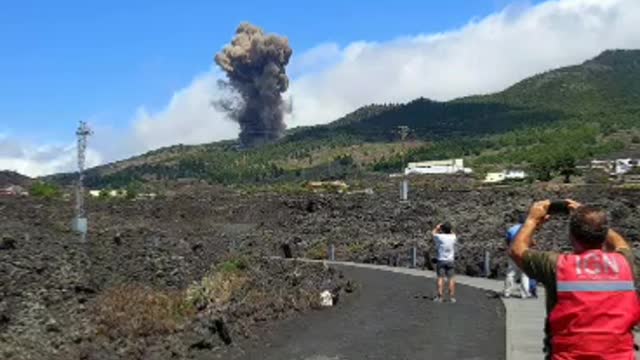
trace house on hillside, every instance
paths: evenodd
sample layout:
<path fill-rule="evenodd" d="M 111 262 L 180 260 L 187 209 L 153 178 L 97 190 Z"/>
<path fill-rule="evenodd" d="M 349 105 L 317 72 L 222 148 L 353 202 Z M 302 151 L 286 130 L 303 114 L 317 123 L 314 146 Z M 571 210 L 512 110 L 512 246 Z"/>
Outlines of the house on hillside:
<path fill-rule="evenodd" d="M 0 196 L 28 196 L 29 194 L 24 188 L 18 185 L 10 185 L 10 186 L 0 189 Z"/>
<path fill-rule="evenodd" d="M 488 172 L 483 182 L 488 183 L 497 183 L 502 182 L 508 180 L 524 180 L 527 176 L 525 172 L 521 170 L 507 170 L 499 172 Z"/>
<path fill-rule="evenodd" d="M 103 192 L 106 197 L 123 197 L 126 195 L 126 191 L 124 190 L 89 190 L 89 195 L 92 197 L 99 197 L 101 196 Z"/>
<path fill-rule="evenodd" d="M 616 159 L 615 162 L 615 175 L 623 175 L 627 173 L 639 165 L 639 161 L 635 159 L 628 158 L 626 159 Z"/>
<path fill-rule="evenodd" d="M 608 160 L 592 160 L 588 166 L 582 166 L 578 168 L 585 169 L 598 169 L 602 170 L 611 176 L 620 176 L 626 174 L 632 170 L 640 165 L 640 161 L 637 159 L 627 158 L 622 159 Z"/>
<path fill-rule="evenodd" d="M 118 190 L 90 190 L 88 194 L 92 197 L 99 197 L 104 196 L 110 198 L 123 197 L 127 197 L 127 191 L 122 189 Z M 155 199 L 158 195 L 155 193 L 138 193 L 135 197 L 138 199 Z"/>
<path fill-rule="evenodd" d="M 451 159 L 447 160 L 430 161 L 418 162 L 410 162 L 405 169 L 405 175 L 416 174 L 458 174 L 463 173 L 465 174 L 472 173 L 472 169 L 464 167 L 463 159 Z"/>

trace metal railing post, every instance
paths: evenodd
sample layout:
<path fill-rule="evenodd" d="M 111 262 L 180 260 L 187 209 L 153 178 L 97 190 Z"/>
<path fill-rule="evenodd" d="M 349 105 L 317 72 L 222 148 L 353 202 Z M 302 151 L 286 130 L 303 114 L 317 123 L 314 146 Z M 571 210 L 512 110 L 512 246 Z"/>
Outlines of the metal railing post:
<path fill-rule="evenodd" d="M 412 248 L 411 256 L 412 258 L 412 264 L 411 262 L 412 268 L 417 268 L 417 249 L 415 245 Z"/>
<path fill-rule="evenodd" d="M 490 254 L 489 250 L 485 250 L 484 263 L 484 267 L 485 277 L 489 278 L 490 276 L 491 271 L 490 266 L 491 265 L 490 260 Z"/>

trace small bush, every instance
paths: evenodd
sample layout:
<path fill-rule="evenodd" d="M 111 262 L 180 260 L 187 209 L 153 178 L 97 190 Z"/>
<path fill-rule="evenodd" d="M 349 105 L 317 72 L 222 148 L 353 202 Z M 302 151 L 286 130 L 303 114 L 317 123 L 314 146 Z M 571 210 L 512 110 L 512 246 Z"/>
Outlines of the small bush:
<path fill-rule="evenodd" d="M 142 184 L 136 181 L 134 181 L 129 183 L 126 187 L 125 192 L 125 198 L 130 200 L 138 197 L 142 190 Z"/>
<path fill-rule="evenodd" d="M 305 257 L 309 259 L 320 260 L 322 260 L 327 259 L 328 255 L 328 246 L 324 243 L 316 243 L 316 244 L 309 248 L 306 252 L 306 253 Z"/>
<path fill-rule="evenodd" d="M 243 258 L 236 258 L 234 259 L 228 260 L 222 263 L 217 267 L 218 271 L 225 273 L 233 273 L 243 271 L 247 269 L 247 261 Z"/>
<path fill-rule="evenodd" d="M 198 309 L 202 309 L 212 305 L 216 307 L 222 307 L 228 303 L 239 290 L 243 289 L 248 280 L 246 276 L 236 271 L 219 271 L 205 277 L 198 283 L 196 283 L 187 289 L 186 301 L 189 305 Z"/>
<path fill-rule="evenodd" d="M 106 188 L 99 190 L 99 198 L 102 199 L 106 199 L 110 198 L 111 194 L 111 190 L 107 188 Z"/>
<path fill-rule="evenodd" d="M 354 254 L 359 254 L 365 251 L 365 245 L 359 242 L 355 242 L 350 244 L 349 244 L 347 249 L 349 253 L 349 254 L 353 255 Z"/>
<path fill-rule="evenodd" d="M 109 289 L 99 296 L 96 303 L 96 320 L 99 332 L 112 338 L 147 336 L 172 333 L 176 331 L 188 318 L 195 314 L 194 308 L 186 301 L 183 292 L 164 292 L 156 291 L 146 287 L 133 285 L 125 285 Z"/>
<path fill-rule="evenodd" d="M 30 189 L 30 194 L 33 196 L 47 199 L 56 198 L 60 196 L 60 191 L 58 187 L 53 184 L 48 183 L 44 182 L 35 182 Z"/>

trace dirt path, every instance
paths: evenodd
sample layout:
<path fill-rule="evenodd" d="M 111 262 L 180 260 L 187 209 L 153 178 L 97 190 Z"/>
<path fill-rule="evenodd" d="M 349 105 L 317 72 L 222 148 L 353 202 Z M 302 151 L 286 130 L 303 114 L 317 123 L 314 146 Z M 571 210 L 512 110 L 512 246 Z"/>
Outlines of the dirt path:
<path fill-rule="evenodd" d="M 464 286 L 459 286 L 458 303 L 435 304 L 430 299 L 435 290 L 434 281 L 405 275 L 373 270 L 341 267 L 346 276 L 359 283 L 359 289 L 337 307 L 323 311 L 319 311 L 286 321 L 257 340 L 237 344 L 223 358 L 238 360 L 258 359 L 271 360 L 415 359 L 505 359 L 505 313 L 501 300 L 488 298 L 484 291 Z"/>

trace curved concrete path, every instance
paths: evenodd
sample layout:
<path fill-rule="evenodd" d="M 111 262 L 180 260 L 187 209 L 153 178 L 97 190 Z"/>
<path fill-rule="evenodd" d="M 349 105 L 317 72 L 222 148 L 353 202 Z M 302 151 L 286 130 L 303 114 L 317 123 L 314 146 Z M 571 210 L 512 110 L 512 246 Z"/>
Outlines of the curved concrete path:
<path fill-rule="evenodd" d="M 516 298 L 505 299 L 501 298 L 506 311 L 506 335 L 504 339 L 505 355 L 506 360 L 523 360 L 544 359 L 543 347 L 545 308 L 545 297 L 544 288 L 539 287 L 539 298 L 523 300 Z M 346 266 L 379 270 L 427 278 L 435 281 L 436 274 L 432 271 L 421 270 L 398 267 L 381 266 L 377 265 L 342 262 L 325 262 L 329 264 L 338 264 Z M 503 293 L 503 281 L 458 275 L 456 277 L 458 284 L 464 285 L 492 292 L 497 295 Z"/>
<path fill-rule="evenodd" d="M 286 321 L 275 331 L 249 346 L 247 351 L 236 350 L 226 354 L 225 359 L 244 360 L 252 359 L 281 360 L 407 359 L 491 359 L 524 360 L 544 359 L 543 346 L 543 329 L 545 314 L 545 290 L 540 286 L 538 299 L 497 299 L 503 288 L 503 281 L 457 275 L 458 287 L 458 304 L 435 304 L 430 299 L 435 293 L 435 273 L 431 271 L 346 262 L 316 261 L 340 268 L 349 277 L 362 284 L 362 289 L 336 308 L 314 313 Z M 500 300 L 505 308 L 487 305 Z M 317 262 L 313 260 L 297 259 L 300 261 Z"/>
<path fill-rule="evenodd" d="M 348 279 L 353 279 L 358 285 L 356 291 L 342 299 L 337 307 L 309 313 L 281 322 L 264 332 L 260 338 L 235 344 L 222 358 L 240 360 L 256 359 L 273 360 L 320 360 L 369 359 L 373 360 L 394 359 L 400 360 L 411 359 L 465 359 L 469 360 L 492 359 L 505 359 L 505 314 L 503 305 L 492 293 L 476 288 L 462 285 L 458 289 L 458 303 L 435 303 L 430 299 L 435 293 L 435 281 L 425 278 L 428 273 L 396 268 L 375 267 L 359 264 L 331 263 L 342 271 Z"/>
<path fill-rule="evenodd" d="M 517 298 L 506 299 L 501 297 L 506 313 L 505 359 L 510 360 L 525 360 L 544 359 L 543 343 L 544 333 L 544 320 L 546 316 L 544 287 L 540 286 L 538 290 L 539 298 L 522 300 Z M 380 270 L 427 278 L 435 279 L 436 274 L 432 271 L 404 268 L 345 262 L 336 262 L 324 261 L 325 263 L 338 265 Z M 457 276 L 457 283 L 501 294 L 503 290 L 503 282 L 491 279 L 463 276 Z M 640 351 L 636 351 L 636 357 L 640 359 Z M 640 336 L 636 332 L 636 344 Z"/>

